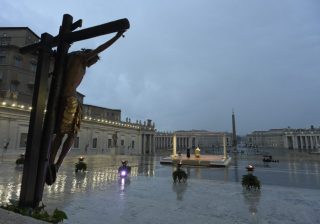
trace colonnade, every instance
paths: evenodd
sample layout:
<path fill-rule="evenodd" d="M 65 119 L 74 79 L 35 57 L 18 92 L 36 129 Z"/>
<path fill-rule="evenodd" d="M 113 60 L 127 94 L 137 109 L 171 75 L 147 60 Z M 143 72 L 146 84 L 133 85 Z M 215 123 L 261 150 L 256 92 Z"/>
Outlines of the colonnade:
<path fill-rule="evenodd" d="M 306 135 L 300 134 L 296 135 L 286 135 L 285 138 L 285 148 L 292 149 L 301 149 L 310 150 L 312 151 L 316 149 L 319 149 L 320 145 L 320 134 L 316 135 L 308 134 Z"/>
<path fill-rule="evenodd" d="M 145 133 L 141 134 L 141 154 L 154 154 L 155 152 L 155 139 L 154 134 L 148 133 Z"/>
<path fill-rule="evenodd" d="M 158 149 L 172 149 L 173 147 L 173 135 L 160 135 L 155 137 L 155 148 Z M 177 136 L 176 137 L 176 146 L 178 150 L 181 149 L 183 149 L 192 148 L 196 146 L 196 139 L 195 137 Z"/>
<path fill-rule="evenodd" d="M 166 135 L 164 136 L 156 136 L 155 139 L 155 145 L 156 149 L 168 149 L 172 148 L 173 140 L 172 135 Z"/>
<path fill-rule="evenodd" d="M 172 133 L 165 133 L 159 132 L 155 133 L 155 146 L 156 150 L 167 149 L 171 150 L 173 147 L 173 136 L 176 135 L 176 150 L 181 151 L 185 150 L 188 148 L 193 149 L 198 146 L 205 149 L 211 149 L 215 147 L 223 147 L 223 137 L 225 136 L 226 143 L 227 147 L 231 146 L 232 142 L 232 137 L 231 133 L 202 131 L 179 131 Z"/>

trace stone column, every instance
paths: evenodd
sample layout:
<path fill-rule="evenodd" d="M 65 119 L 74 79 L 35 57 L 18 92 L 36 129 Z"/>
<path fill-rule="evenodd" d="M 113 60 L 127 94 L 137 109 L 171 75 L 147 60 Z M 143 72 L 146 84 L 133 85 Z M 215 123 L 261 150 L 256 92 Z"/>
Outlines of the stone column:
<path fill-rule="evenodd" d="M 175 136 L 177 137 L 175 137 L 176 141 L 175 139 L 176 147 L 176 149 L 179 149 L 179 145 L 180 137 Z"/>
<path fill-rule="evenodd" d="M 176 134 L 173 134 L 173 151 L 172 156 L 176 156 L 177 143 L 177 139 Z"/>
<path fill-rule="evenodd" d="M 145 135 L 143 134 L 141 134 L 141 154 L 145 154 Z"/>
<path fill-rule="evenodd" d="M 150 153 L 150 135 L 148 134 L 146 134 L 146 152 Z"/>
<path fill-rule="evenodd" d="M 189 148 L 190 140 L 188 136 L 187 138 L 187 143 L 186 147 Z"/>
<path fill-rule="evenodd" d="M 302 148 L 305 149 L 307 148 L 307 144 L 306 137 L 305 135 L 300 137 L 302 138 Z"/>
<path fill-rule="evenodd" d="M 302 149 L 303 148 L 302 143 L 302 138 L 299 134 L 299 136 L 297 136 L 297 141 L 298 149 Z M 300 143 L 300 144 L 299 145 L 299 143 Z"/>
<path fill-rule="evenodd" d="M 152 136 L 151 140 L 152 138 L 152 151 L 154 155 L 156 151 L 156 143 L 154 138 L 156 137 L 153 135 Z"/>
<path fill-rule="evenodd" d="M 288 149 L 289 147 L 289 143 L 288 145 L 289 141 L 288 140 L 289 136 L 288 135 L 284 135 L 283 138 L 284 148 Z"/>
<path fill-rule="evenodd" d="M 223 159 L 227 159 L 227 155 L 226 142 L 226 137 L 227 136 L 223 135 L 223 141 L 224 155 Z"/>
<path fill-rule="evenodd" d="M 153 149 L 152 144 L 153 146 L 152 135 L 151 134 L 147 135 L 149 136 L 149 147 L 148 145 L 149 149 L 149 153 L 152 154 L 153 153 Z"/>
<path fill-rule="evenodd" d="M 292 136 L 293 145 L 293 149 L 298 149 L 297 138 L 297 136 L 295 135 Z"/>
<path fill-rule="evenodd" d="M 170 146 L 169 142 L 170 138 L 171 137 L 166 136 L 165 139 L 165 149 L 168 149 Z"/>

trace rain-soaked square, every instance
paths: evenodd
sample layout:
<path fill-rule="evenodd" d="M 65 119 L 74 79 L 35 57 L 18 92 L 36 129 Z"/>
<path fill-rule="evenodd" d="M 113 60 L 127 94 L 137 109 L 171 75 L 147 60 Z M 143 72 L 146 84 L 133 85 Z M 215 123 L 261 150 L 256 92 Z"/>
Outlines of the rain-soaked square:
<path fill-rule="evenodd" d="M 51 1 L 1 0 L 0 21 L 0 224 L 39 224 L 45 221 L 55 223 L 129 223 L 134 224 L 155 223 L 243 223 L 320 224 L 320 136 L 319 115 L 320 51 L 319 2 L 294 0 L 286 1 L 271 0 L 267 1 L 186 1 L 182 0 L 168 1 L 131 0 L 113 1 Z"/>
<path fill-rule="evenodd" d="M 267 150 L 280 162 L 263 163 L 261 153 L 256 153 L 252 148 L 237 154 L 230 154 L 232 161 L 228 167 L 181 166 L 189 174 L 186 183 L 174 183 L 172 177 L 175 166 L 159 164 L 161 156 L 138 156 L 95 154 L 86 154 L 87 172 L 75 172 L 75 164 L 80 156 L 75 152 L 69 154 L 59 172 L 57 180 L 52 186 L 45 186 L 43 198 L 43 202 L 49 211 L 58 208 L 68 213 L 68 219 L 64 223 L 172 223 L 180 222 L 189 223 L 302 223 L 309 224 L 320 223 L 320 162 L 317 156 L 301 152 Z M 9 199 L 18 199 L 21 184 L 22 170 L 16 167 L 14 162 L 16 158 L 12 155 L 5 155 L 0 164 L 0 195 L 2 203 L 7 203 Z M 259 178 L 261 185 L 261 190 L 245 190 L 241 184 L 242 176 L 248 172 L 245 168 L 249 163 L 255 166 L 254 174 Z M 127 160 L 131 168 L 131 176 L 125 179 L 119 178 L 118 171 L 121 160 Z"/>

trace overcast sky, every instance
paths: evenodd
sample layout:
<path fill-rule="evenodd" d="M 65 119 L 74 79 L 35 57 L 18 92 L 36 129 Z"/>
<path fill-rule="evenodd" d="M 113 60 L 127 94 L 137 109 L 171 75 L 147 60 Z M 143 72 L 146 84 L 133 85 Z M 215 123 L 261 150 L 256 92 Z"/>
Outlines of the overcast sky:
<path fill-rule="evenodd" d="M 75 20 L 83 19 L 82 29 L 127 17 L 131 26 L 124 36 L 107 50 L 100 54 L 101 60 L 89 69 L 78 91 L 85 95 L 85 103 L 115 109 L 122 109 L 122 120 L 129 116 L 132 121 L 151 119 L 156 123 L 156 128 L 160 131 L 203 129 L 213 131 L 232 131 L 231 114 L 235 111 L 238 134 L 243 135 L 256 130 L 267 130 L 273 128 L 307 128 L 311 125 L 320 126 L 320 97 L 320 0 L 236 0 L 232 1 L 224 0 L 128 0 L 106 1 L 92 0 L 88 1 L 72 0 L 40 1 L 24 0 L 1 0 L 0 26 L 27 26 L 40 36 L 44 31 L 56 36 L 64 14 L 71 14 Z M 70 50 L 77 50 L 83 47 L 95 48 L 114 35 L 110 34 L 100 37 L 75 43 Z"/>

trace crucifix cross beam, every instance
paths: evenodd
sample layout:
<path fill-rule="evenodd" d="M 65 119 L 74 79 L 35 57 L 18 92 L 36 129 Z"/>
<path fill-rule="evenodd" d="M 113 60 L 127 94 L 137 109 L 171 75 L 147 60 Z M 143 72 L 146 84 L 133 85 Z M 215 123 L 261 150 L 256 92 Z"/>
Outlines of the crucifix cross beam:
<path fill-rule="evenodd" d="M 64 34 L 63 39 L 65 41 L 70 44 L 77 41 L 88 39 L 95 37 L 112 33 L 117 32 L 122 30 L 126 30 L 130 28 L 130 24 L 128 20 L 129 19 L 123 18 L 125 19 L 121 19 L 106 23 L 88 28 Z M 36 51 L 40 48 L 41 44 L 42 43 L 38 43 L 30 45 L 20 48 L 20 51 L 22 54 Z M 77 28 L 82 26 L 82 20 L 78 20 L 78 21 L 72 24 L 71 30 L 75 30 Z M 53 47 L 57 46 L 60 35 L 56 35 L 58 36 L 53 37 L 51 43 L 51 47 Z"/>
<path fill-rule="evenodd" d="M 73 31 L 82 25 L 82 19 L 73 23 L 73 19 L 71 15 L 65 13 L 60 27 L 58 35 L 54 37 L 47 33 L 41 34 L 41 42 L 20 48 L 20 53 L 27 53 L 38 52 L 38 62 L 36 74 L 31 113 L 30 118 L 28 136 L 23 174 L 22 178 L 19 205 L 22 207 L 36 207 L 42 199 L 45 180 L 47 176 L 47 172 L 49 165 L 49 161 L 51 154 L 51 149 L 52 137 L 56 126 L 57 118 L 57 113 L 60 103 L 62 88 L 64 86 L 65 70 L 66 60 L 67 62 L 69 48 L 71 43 L 111 33 L 124 31 L 129 29 L 130 25 L 128 19 L 122 19 L 85 29 Z M 54 56 L 54 69 L 49 89 L 48 87 L 48 76 L 52 55 L 52 47 L 58 47 Z M 46 114 L 42 113 L 46 108 Z"/>

